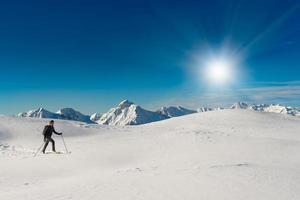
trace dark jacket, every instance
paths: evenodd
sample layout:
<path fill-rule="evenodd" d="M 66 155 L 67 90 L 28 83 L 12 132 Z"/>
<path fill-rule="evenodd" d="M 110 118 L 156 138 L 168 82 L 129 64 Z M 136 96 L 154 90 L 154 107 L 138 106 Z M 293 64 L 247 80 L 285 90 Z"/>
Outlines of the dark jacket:
<path fill-rule="evenodd" d="M 58 135 L 61 135 L 61 133 L 56 132 L 53 126 L 49 125 L 46 125 L 44 128 L 43 133 L 44 137 L 49 138 L 51 138 L 53 132 L 54 133 Z"/>

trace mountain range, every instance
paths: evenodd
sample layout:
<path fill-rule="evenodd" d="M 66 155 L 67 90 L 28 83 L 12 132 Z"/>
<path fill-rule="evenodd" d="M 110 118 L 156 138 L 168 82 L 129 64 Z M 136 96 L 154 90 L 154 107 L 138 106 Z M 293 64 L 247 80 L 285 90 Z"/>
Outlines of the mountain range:
<path fill-rule="evenodd" d="M 47 110 L 43 108 L 39 108 L 35 110 L 31 110 L 27 112 L 20 113 L 16 116 L 20 117 L 45 118 L 68 120 L 78 121 L 88 123 L 95 123 L 103 125 L 135 125 L 144 124 L 156 121 L 164 120 L 170 118 L 177 117 L 189 114 L 200 112 L 205 112 L 225 109 L 220 107 L 210 108 L 206 107 L 202 107 L 195 110 L 188 109 L 180 106 L 174 106 L 162 107 L 156 111 L 150 111 L 143 108 L 133 103 L 128 100 L 123 100 L 125 101 L 120 102 L 116 107 L 112 108 L 107 112 L 103 114 L 97 113 L 92 114 L 91 116 L 83 114 L 71 108 L 65 108 L 61 109 L 55 113 Z M 288 107 L 278 104 L 250 104 L 243 102 L 236 102 L 231 106 L 226 109 L 243 109 L 256 111 L 261 112 L 267 112 L 291 115 L 294 116 L 300 116 L 300 109 L 293 107 Z"/>
<path fill-rule="evenodd" d="M 68 120 L 79 121 L 89 123 L 94 123 L 90 118 L 90 116 L 86 115 L 83 114 L 71 108 L 65 108 L 61 109 L 55 113 L 54 113 L 43 108 L 39 108 L 35 110 L 31 110 L 27 112 L 20 113 L 16 116 L 21 117 L 42 118 L 59 119 Z"/>

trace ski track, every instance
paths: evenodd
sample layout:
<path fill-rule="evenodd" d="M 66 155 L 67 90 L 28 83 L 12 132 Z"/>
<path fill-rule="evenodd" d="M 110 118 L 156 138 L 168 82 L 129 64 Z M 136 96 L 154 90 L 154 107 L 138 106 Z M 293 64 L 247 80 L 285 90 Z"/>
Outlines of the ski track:
<path fill-rule="evenodd" d="M 34 153 L 42 143 L 41 131 L 48 120 L 44 119 L 37 119 L 19 118 L 0 116 L 0 200 L 36 200 L 41 199 L 48 200 L 52 199 L 61 200 L 69 199 L 76 200 L 102 199 L 117 200 L 171 200 L 194 199 L 217 200 L 221 199 L 266 200 L 295 200 L 300 198 L 300 118 L 268 113 L 262 113 L 240 110 L 222 110 L 188 115 L 158 122 L 136 126 L 111 126 L 91 125 L 80 122 L 57 120 L 55 129 L 64 133 L 66 143 L 72 154 L 39 154 L 33 158 Z M 58 151 L 65 151 L 60 136 L 54 135 Z"/>

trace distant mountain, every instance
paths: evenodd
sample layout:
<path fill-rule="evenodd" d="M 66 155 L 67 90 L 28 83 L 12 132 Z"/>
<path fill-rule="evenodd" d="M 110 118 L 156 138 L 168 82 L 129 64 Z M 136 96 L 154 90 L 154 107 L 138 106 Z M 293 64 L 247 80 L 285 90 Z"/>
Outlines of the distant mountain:
<path fill-rule="evenodd" d="M 287 107 L 279 104 L 273 104 L 265 108 L 264 109 L 265 112 L 270 112 L 275 113 L 286 114 L 296 116 L 299 114 L 299 109 L 291 107 Z"/>
<path fill-rule="evenodd" d="M 102 115 L 99 113 L 95 113 L 90 116 L 90 120 L 94 122 L 98 121 L 101 117 Z"/>
<path fill-rule="evenodd" d="M 246 103 L 242 102 L 238 102 L 229 107 L 232 109 L 247 109 L 255 111 L 266 112 L 282 114 L 285 114 L 295 116 L 300 116 L 300 111 L 298 108 L 288 107 L 278 104 L 270 104 L 272 105 L 264 104 L 255 104 L 249 105 Z"/>
<path fill-rule="evenodd" d="M 167 107 L 163 107 L 156 111 L 158 113 L 162 115 L 163 115 L 167 116 L 171 118 L 172 117 L 176 117 L 185 115 L 190 114 L 198 112 L 196 111 L 187 109 L 180 106 L 171 106 Z"/>
<path fill-rule="evenodd" d="M 249 105 L 247 103 L 243 102 L 237 102 L 233 104 L 230 108 L 231 109 L 248 109 Z"/>
<path fill-rule="evenodd" d="M 220 107 L 215 107 L 211 110 L 215 111 L 220 110 L 224 110 L 226 108 Z"/>
<path fill-rule="evenodd" d="M 200 107 L 202 108 L 198 108 L 197 111 L 198 113 L 205 112 L 212 111 L 215 109 L 206 107 Z"/>
<path fill-rule="evenodd" d="M 56 113 L 59 114 L 63 119 L 68 120 L 79 121 L 88 123 L 92 123 L 94 122 L 90 120 L 90 116 L 86 115 L 83 114 L 71 108 L 64 108 L 62 109 L 61 109 Z"/>
<path fill-rule="evenodd" d="M 136 125 L 143 124 L 151 122 L 163 120 L 169 118 L 168 116 L 163 115 L 159 113 L 146 110 L 135 104 L 127 100 L 123 100 L 117 107 L 110 109 L 106 114 L 105 112 L 97 122 L 98 124 L 115 125 Z"/>
<path fill-rule="evenodd" d="M 61 116 L 59 114 L 51 112 L 43 108 L 39 108 L 35 110 L 31 110 L 27 112 L 20 113 L 16 116 L 23 117 L 41 118 L 48 118 L 57 119 L 61 119 Z"/>
<path fill-rule="evenodd" d="M 41 118 L 60 119 L 68 120 L 79 121 L 89 123 L 94 123 L 94 122 L 90 120 L 90 116 L 81 114 L 81 113 L 71 108 L 65 108 L 61 109 L 56 113 L 51 112 L 43 108 L 39 108 L 35 110 L 31 110 L 27 112 L 20 113 L 16 116 L 22 117 Z"/>
<path fill-rule="evenodd" d="M 256 104 L 258 105 L 252 104 L 254 105 L 251 105 L 247 108 L 250 110 L 259 111 L 263 111 L 268 107 L 270 106 L 267 104 Z"/>

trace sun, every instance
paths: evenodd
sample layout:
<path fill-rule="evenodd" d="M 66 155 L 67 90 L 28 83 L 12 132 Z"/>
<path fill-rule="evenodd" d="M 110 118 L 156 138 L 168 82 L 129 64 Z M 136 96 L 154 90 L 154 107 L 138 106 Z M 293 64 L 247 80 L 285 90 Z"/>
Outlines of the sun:
<path fill-rule="evenodd" d="M 191 66 L 191 74 L 195 79 L 197 84 L 199 84 L 199 88 L 205 88 L 205 90 L 210 91 L 216 90 L 219 91 L 226 90 L 238 87 L 241 84 L 243 84 L 247 74 L 245 76 L 244 57 L 241 55 L 234 54 L 233 50 L 223 47 L 218 50 L 204 49 L 197 52 L 192 55 Z"/>
<path fill-rule="evenodd" d="M 205 65 L 203 74 L 205 79 L 210 83 L 208 84 L 224 86 L 225 84 L 229 84 L 231 82 L 235 79 L 234 66 L 233 62 L 230 61 L 230 59 L 219 58 L 215 58 L 208 61 L 207 62 Z"/>
<path fill-rule="evenodd" d="M 210 81 L 211 81 L 215 83 L 223 83 L 227 82 L 230 78 L 230 67 L 229 63 L 221 60 L 216 60 L 212 62 L 207 66 L 207 75 Z"/>

